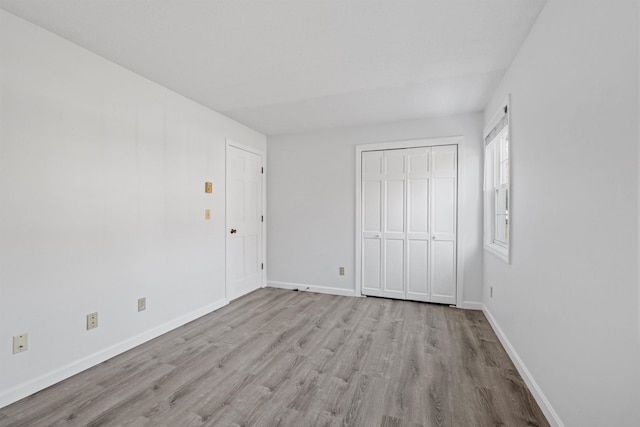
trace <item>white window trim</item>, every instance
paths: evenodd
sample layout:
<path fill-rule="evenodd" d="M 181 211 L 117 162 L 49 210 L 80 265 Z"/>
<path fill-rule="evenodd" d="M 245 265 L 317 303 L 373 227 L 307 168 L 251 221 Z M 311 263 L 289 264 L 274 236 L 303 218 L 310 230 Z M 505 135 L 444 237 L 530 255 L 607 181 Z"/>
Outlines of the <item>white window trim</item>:
<path fill-rule="evenodd" d="M 509 191 L 508 195 L 509 199 L 509 231 L 506 244 L 494 241 L 494 233 L 496 216 L 495 213 L 495 197 L 491 197 L 489 193 L 495 191 L 496 187 L 494 183 L 488 191 L 486 184 L 483 190 L 484 233 L 484 249 L 505 262 L 510 264 L 510 255 L 512 228 L 512 217 L 511 167 L 512 163 L 511 158 L 512 153 L 511 146 L 511 115 L 510 98 L 508 95 L 504 102 L 500 104 L 499 109 L 485 128 L 483 134 L 484 155 L 486 156 L 486 138 L 492 130 L 504 116 L 504 109 L 506 106 L 507 112 L 507 131 L 509 135 L 509 177 L 506 185 Z M 487 179 L 486 160 L 483 165 L 485 180 Z M 492 180 L 494 171 L 492 169 Z"/>

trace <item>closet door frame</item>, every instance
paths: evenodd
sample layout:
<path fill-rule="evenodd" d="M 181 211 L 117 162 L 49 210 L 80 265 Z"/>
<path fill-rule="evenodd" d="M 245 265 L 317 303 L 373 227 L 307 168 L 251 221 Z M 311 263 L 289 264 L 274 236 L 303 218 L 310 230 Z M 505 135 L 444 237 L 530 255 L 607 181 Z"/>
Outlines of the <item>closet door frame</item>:
<path fill-rule="evenodd" d="M 464 137 L 460 136 L 384 142 L 357 145 L 355 158 L 356 164 L 356 190 L 355 201 L 356 205 L 355 232 L 355 262 L 356 296 L 362 296 L 362 219 L 362 152 L 397 149 L 441 146 L 446 145 L 457 145 L 457 171 L 457 206 L 460 207 L 465 193 L 464 183 L 465 179 L 464 163 L 459 159 L 464 159 Z M 463 307 L 464 257 L 462 249 L 463 234 L 460 226 L 462 222 L 463 210 L 458 207 L 456 222 L 456 295 L 455 299 L 457 307 Z"/>

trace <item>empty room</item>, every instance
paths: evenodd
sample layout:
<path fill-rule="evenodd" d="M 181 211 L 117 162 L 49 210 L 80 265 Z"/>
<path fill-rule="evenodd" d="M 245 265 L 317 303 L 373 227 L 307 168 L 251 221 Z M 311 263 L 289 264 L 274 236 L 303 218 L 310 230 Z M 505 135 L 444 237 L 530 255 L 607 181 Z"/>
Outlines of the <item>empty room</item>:
<path fill-rule="evenodd" d="M 640 0 L 0 0 L 0 426 L 497 426 L 640 427 Z"/>

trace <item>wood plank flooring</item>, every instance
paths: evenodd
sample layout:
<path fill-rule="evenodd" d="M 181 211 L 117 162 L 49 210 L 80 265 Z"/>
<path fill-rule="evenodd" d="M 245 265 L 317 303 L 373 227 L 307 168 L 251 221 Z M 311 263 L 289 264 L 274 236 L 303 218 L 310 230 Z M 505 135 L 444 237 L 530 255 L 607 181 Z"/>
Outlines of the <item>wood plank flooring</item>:
<path fill-rule="evenodd" d="M 437 305 L 372 298 L 355 298 L 264 288 L 245 296 L 219 310 L 0 410 L 0 426 L 357 426 L 549 426 L 542 413 L 481 312 L 462 310 Z"/>

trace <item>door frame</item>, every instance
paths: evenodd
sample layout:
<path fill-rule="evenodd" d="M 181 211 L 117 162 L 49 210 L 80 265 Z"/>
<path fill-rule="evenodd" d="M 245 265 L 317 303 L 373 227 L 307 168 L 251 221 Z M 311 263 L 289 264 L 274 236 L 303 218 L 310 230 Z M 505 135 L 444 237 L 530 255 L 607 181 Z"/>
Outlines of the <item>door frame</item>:
<path fill-rule="evenodd" d="M 267 267 L 266 258 L 267 254 L 266 233 L 266 226 L 267 222 L 266 211 L 266 175 L 267 171 L 265 166 L 266 162 L 266 151 L 237 142 L 230 138 L 226 138 L 225 149 L 225 221 L 224 233 L 225 237 L 225 299 L 229 302 L 229 297 L 227 275 L 227 266 L 228 232 L 229 227 L 227 211 L 228 207 L 228 194 L 229 190 L 228 185 L 229 181 L 228 176 L 229 171 L 228 167 L 229 163 L 229 147 L 233 147 L 257 155 L 261 157 L 263 170 L 261 187 L 262 199 L 261 207 L 264 220 L 260 229 L 261 237 L 261 263 L 265 265 L 262 271 L 261 282 L 262 287 L 266 287 Z"/>
<path fill-rule="evenodd" d="M 446 145 L 457 145 L 457 185 L 456 252 L 456 294 L 455 299 L 457 307 L 463 307 L 464 262 L 463 239 L 460 225 L 463 217 L 463 211 L 460 207 L 465 194 L 464 176 L 465 178 L 464 163 L 459 160 L 464 157 L 464 136 L 441 137 L 418 139 L 383 142 L 356 145 L 355 150 L 356 174 L 355 178 L 356 184 L 355 201 L 356 205 L 355 232 L 355 288 L 356 296 L 362 297 L 362 180 L 362 152 L 423 147 L 432 147 Z"/>

